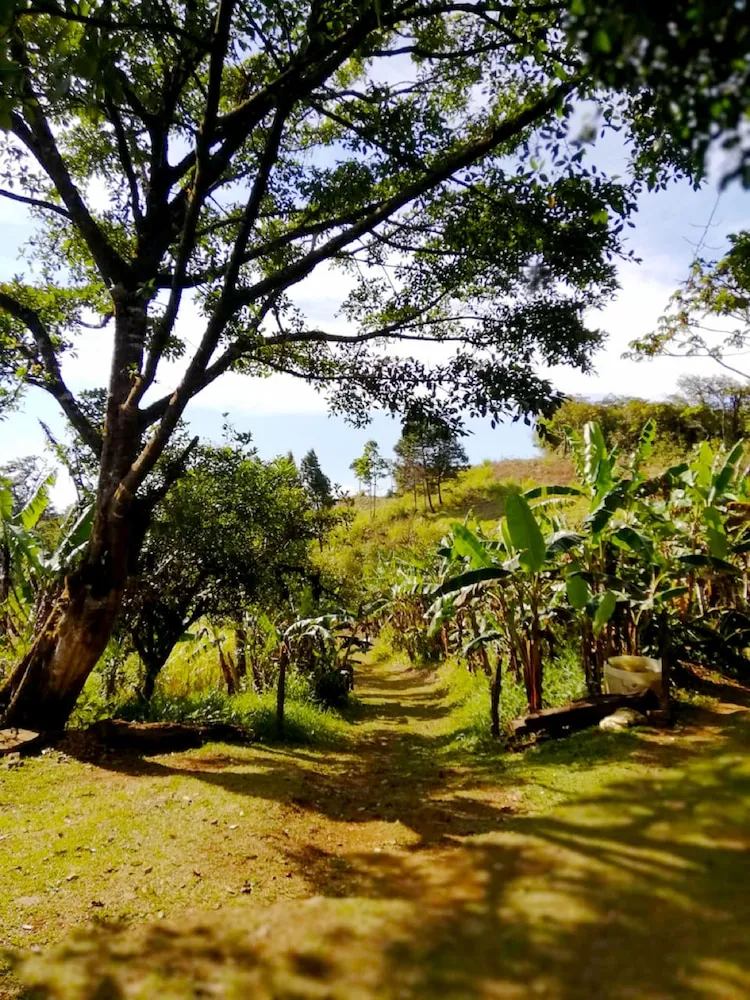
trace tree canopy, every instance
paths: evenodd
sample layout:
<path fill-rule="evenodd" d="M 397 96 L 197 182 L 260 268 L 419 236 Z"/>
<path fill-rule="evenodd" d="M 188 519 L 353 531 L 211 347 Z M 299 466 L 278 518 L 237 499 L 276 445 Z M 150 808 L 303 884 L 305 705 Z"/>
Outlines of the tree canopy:
<path fill-rule="evenodd" d="M 204 616 L 241 622 L 243 610 L 251 603 L 260 607 L 283 602 L 304 583 L 309 566 L 308 544 L 314 533 L 313 508 L 293 466 L 285 457 L 264 463 L 253 450 L 244 447 L 204 446 L 195 453 L 188 470 L 160 504 L 148 529 L 135 572 L 131 575 L 118 628 L 124 641 L 132 643 L 144 663 L 147 695 L 152 690 L 154 679 L 182 634 Z"/>

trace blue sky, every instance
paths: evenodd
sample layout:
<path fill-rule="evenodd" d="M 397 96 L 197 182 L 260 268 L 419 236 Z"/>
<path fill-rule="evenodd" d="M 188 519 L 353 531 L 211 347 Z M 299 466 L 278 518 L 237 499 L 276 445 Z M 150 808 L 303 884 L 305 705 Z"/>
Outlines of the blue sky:
<path fill-rule="evenodd" d="M 595 372 L 588 375 L 562 368 L 551 371 L 554 383 L 565 392 L 584 395 L 627 394 L 659 399 L 673 392 L 680 373 L 699 373 L 707 362 L 664 359 L 636 364 L 620 357 L 630 340 L 652 328 L 678 283 L 683 280 L 710 218 L 713 222 L 705 233 L 705 256 L 719 255 L 726 247 L 727 234 L 750 226 L 750 195 L 735 184 L 719 197 L 715 181 L 696 191 L 682 181 L 663 192 L 643 195 L 629 242 L 643 263 L 620 266 L 621 292 L 592 320 L 609 333 L 606 347 L 595 359 Z M 195 400 L 186 414 L 193 430 L 205 439 L 219 439 L 225 411 L 238 430 L 250 430 L 264 458 L 291 451 L 299 458 L 311 447 L 317 451 L 324 469 L 333 480 L 350 488 L 354 482 L 348 467 L 370 437 L 376 438 L 387 455 L 400 434 L 398 423 L 383 415 L 376 415 L 371 426 L 362 430 L 350 427 L 340 418 L 328 417 L 324 400 L 306 385 L 285 376 L 255 381 L 232 375 L 218 381 Z M 18 455 L 44 453 L 44 438 L 38 422 L 42 419 L 60 433 L 63 426 L 53 402 L 37 391 L 29 394 L 22 409 L 0 424 L 0 463 Z M 522 424 L 506 424 L 493 431 L 488 422 L 472 421 L 466 445 L 471 461 L 533 455 L 532 432 Z M 76 360 L 68 362 L 64 373 L 73 390 L 101 384 L 107 377 L 110 333 L 100 331 L 85 338 Z M 297 302 L 310 318 L 331 328 L 342 321 L 334 316 L 344 290 L 335 274 L 317 274 L 299 287 Z M 22 270 L 17 251 L 32 231 L 21 207 L 0 201 L 0 280 Z M 57 491 L 58 503 L 72 498 L 71 488 L 61 476 Z M 188 312 L 182 330 L 190 341 L 192 318 Z M 606 166 L 610 157 L 598 152 L 595 161 Z"/>

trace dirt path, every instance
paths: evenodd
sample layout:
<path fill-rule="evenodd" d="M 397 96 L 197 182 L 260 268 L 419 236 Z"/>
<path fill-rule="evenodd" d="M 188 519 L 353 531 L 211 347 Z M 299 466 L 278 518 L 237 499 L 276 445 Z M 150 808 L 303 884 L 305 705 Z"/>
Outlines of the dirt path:
<path fill-rule="evenodd" d="M 107 796 L 110 823 L 130 823 L 127 843 L 104 839 L 106 854 L 77 857 L 75 878 L 6 919 L 26 919 L 43 947 L 60 937 L 60 921 L 79 927 L 57 949 L 46 948 L 24 968 L 25 980 L 44 984 L 53 997 L 92 1000 L 201 997 L 352 1000 L 383 998 L 611 998 L 615 1000 L 745 1000 L 750 977 L 750 768 L 748 714 L 738 705 L 725 704 L 672 734 L 589 734 L 524 755 L 479 760 L 451 749 L 451 705 L 437 678 L 394 663 L 365 668 L 357 687 L 363 709 L 347 752 L 213 748 L 145 761 L 116 759 L 67 775 L 79 762 L 61 762 L 49 781 L 75 777 L 80 809 L 72 809 L 71 843 L 88 843 L 109 829 L 92 804 Z M 62 818 L 51 813 L 44 828 L 29 815 L 27 833 L 46 852 Z M 29 869 L 9 878 L 12 893 L 38 888 Z"/>

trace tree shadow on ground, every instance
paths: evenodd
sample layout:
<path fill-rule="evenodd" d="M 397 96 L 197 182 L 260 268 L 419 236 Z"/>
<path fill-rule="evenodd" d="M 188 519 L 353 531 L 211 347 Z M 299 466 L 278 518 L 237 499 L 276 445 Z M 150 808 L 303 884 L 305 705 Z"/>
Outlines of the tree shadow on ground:
<path fill-rule="evenodd" d="M 448 834 L 439 841 L 396 850 L 364 851 L 346 855 L 344 869 L 334 871 L 342 858 L 304 849 L 294 860 L 305 869 L 316 897 L 304 902 L 285 902 L 249 918 L 247 911 L 132 929 L 114 927 L 90 928 L 49 955 L 34 958 L 22 971 L 28 982 L 44 986 L 45 996 L 70 1000 L 116 1000 L 146 996 L 332 1000 L 381 998 L 485 1000 L 539 996 L 562 1000 L 605 997 L 609 1000 L 739 1000 L 746 997 L 750 965 L 750 894 L 750 771 L 747 765 L 747 720 L 730 717 L 721 741 L 675 758 L 673 766 L 634 782 L 618 779 L 545 815 L 512 816 L 478 800 L 453 802 L 454 810 L 467 809 L 474 835 Z"/>
<path fill-rule="evenodd" d="M 433 685 L 415 689 L 414 670 L 395 676 L 369 675 L 367 683 L 373 699 L 363 705 L 362 717 L 369 723 L 352 752 L 313 751 L 281 746 L 180 754 L 155 759 L 129 754 L 111 754 L 94 762 L 101 768 L 137 777 L 189 777 L 241 797 L 277 801 L 309 812 L 311 821 L 319 817 L 349 824 L 363 824 L 377 820 L 402 824 L 415 834 L 419 845 L 432 845 L 448 838 L 485 834 L 505 828 L 514 803 L 489 801 L 480 794 L 483 785 L 519 787 L 528 779 L 506 770 L 514 764 L 494 753 L 475 756 L 467 752 L 447 755 L 442 752 L 455 741 L 455 733 L 427 734 L 399 726 L 402 718 L 409 723 L 440 722 L 451 710 L 446 691 Z M 532 753 L 535 786 L 544 788 L 545 768 L 556 771 L 563 767 L 582 770 L 611 762 L 619 764 L 632 760 L 640 764 L 674 767 L 703 752 L 703 745 L 653 743 L 635 733 L 605 734 L 595 730 L 538 746 Z M 713 727 L 712 741 L 742 741 L 750 749 L 744 712 L 740 723 L 732 716 L 700 711 L 701 723 Z"/>

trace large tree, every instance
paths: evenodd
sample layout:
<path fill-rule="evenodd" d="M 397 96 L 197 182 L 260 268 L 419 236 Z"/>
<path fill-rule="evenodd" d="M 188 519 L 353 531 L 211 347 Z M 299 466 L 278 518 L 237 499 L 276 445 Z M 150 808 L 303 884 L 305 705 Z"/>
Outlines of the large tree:
<path fill-rule="evenodd" d="M 445 415 L 525 413 L 547 408 L 556 394 L 535 372 L 536 363 L 585 365 L 602 337 L 584 323 L 583 312 L 613 290 L 622 221 L 635 204 L 633 190 L 586 167 L 571 123 L 575 102 L 598 92 L 573 41 L 558 31 L 559 5 L 489 0 L 101 0 L 2 0 L 0 196 L 28 207 L 37 224 L 26 273 L 0 287 L 0 374 L 7 406 L 28 385 L 50 393 L 97 462 L 98 478 L 91 542 L 77 571 L 69 574 L 41 633 L 0 693 L 4 722 L 53 729 L 63 724 L 108 639 L 150 510 L 163 491 L 150 489 L 150 478 L 191 399 L 227 372 L 291 373 L 329 391 L 332 406 L 363 420 L 375 403 L 398 411 L 426 389 Z M 80 334 L 99 327 L 106 415 L 100 429 L 65 380 Z M 342 273 L 345 333 L 312 325 L 295 304 L 294 287 L 316 272 L 331 283 L 334 268 Z"/>

